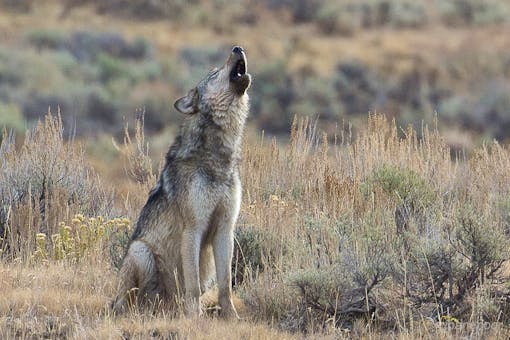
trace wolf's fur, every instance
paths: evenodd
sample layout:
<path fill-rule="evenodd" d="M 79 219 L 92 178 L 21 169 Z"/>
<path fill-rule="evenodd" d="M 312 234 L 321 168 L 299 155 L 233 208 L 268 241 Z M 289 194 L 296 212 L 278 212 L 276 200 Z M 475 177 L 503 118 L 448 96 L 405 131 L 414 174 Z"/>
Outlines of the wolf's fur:
<path fill-rule="evenodd" d="M 157 184 L 150 193 L 147 203 L 143 208 L 121 267 L 118 294 L 113 306 L 116 311 L 122 311 L 133 297 L 139 302 L 148 301 L 157 297 L 171 305 L 178 301 L 178 295 L 183 294 L 187 313 L 200 314 L 199 297 L 216 272 L 219 295 L 220 314 L 227 317 L 237 316 L 231 297 L 231 266 L 233 247 L 233 233 L 240 206 L 241 190 L 238 167 L 243 129 L 248 112 L 248 97 L 246 90 L 252 80 L 243 68 L 241 74 L 236 71 L 241 59 L 246 64 L 245 55 L 241 48 L 236 47 L 223 67 L 212 72 L 184 97 L 176 101 L 175 106 L 178 111 L 188 114 L 176 139 L 166 155 L 166 163 Z"/>

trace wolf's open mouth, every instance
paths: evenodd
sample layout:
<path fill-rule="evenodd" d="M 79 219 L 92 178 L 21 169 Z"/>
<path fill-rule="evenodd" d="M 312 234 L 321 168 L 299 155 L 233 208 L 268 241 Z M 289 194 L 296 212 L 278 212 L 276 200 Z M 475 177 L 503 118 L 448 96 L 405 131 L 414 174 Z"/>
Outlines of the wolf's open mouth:
<path fill-rule="evenodd" d="M 230 84 L 231 88 L 236 94 L 240 96 L 244 94 L 246 90 L 250 85 L 251 81 L 251 76 L 247 72 L 247 62 L 246 55 L 242 47 L 236 45 L 232 50 L 232 52 L 227 62 L 230 68 Z"/>
<path fill-rule="evenodd" d="M 246 64 L 244 60 L 245 59 L 241 59 L 239 60 L 238 60 L 232 69 L 230 76 L 231 80 L 233 81 L 237 80 L 246 74 Z"/>
<path fill-rule="evenodd" d="M 246 66 L 244 60 L 240 60 L 236 65 L 237 76 L 240 76 L 245 74 L 246 72 Z"/>

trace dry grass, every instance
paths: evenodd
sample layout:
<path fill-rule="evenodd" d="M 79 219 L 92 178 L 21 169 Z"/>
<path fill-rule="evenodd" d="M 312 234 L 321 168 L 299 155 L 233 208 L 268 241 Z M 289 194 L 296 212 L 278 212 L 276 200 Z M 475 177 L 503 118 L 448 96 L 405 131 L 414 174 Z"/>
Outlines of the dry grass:
<path fill-rule="evenodd" d="M 4 293 L 0 299 L 0 338 L 5 339 L 63 338 L 78 339 L 90 338 L 111 339 L 129 338 L 134 339 L 161 338 L 168 339 L 199 339 L 214 338 L 237 339 L 241 338 L 260 339 L 290 339 L 294 337 L 289 334 L 272 330 L 265 325 L 249 322 L 227 323 L 219 320 L 207 318 L 192 320 L 184 318 L 173 319 L 161 313 L 156 315 L 133 312 L 123 317 L 115 318 L 110 315 L 107 307 L 114 292 L 115 274 L 107 264 L 102 263 L 75 265 L 60 263 L 50 263 L 40 266 L 32 266 L 24 264 L 0 264 L 0 287 Z"/>
<path fill-rule="evenodd" d="M 133 311 L 122 317 L 111 317 L 108 307 L 116 284 L 115 262 L 122 251 L 123 233 L 117 225 L 129 226 L 129 222 L 72 217 L 79 207 L 70 203 L 65 214 L 56 214 L 64 224 L 55 223 L 45 230 L 20 228 L 32 242 L 20 243 L 15 256 L 4 255 L 0 264 L 0 325 L 0 338 L 207 338 L 211 337 L 244 338 L 344 337 L 449 338 L 454 336 L 503 338 L 507 334 L 509 288 L 508 271 L 510 188 L 510 149 L 497 144 L 487 145 L 476 150 L 470 159 L 452 160 L 450 150 L 436 129 L 423 128 L 419 139 L 412 129 L 401 130 L 381 115 L 371 115 L 358 136 L 341 135 L 329 138 L 315 130 L 313 122 L 295 119 L 289 143 L 281 143 L 261 137 L 247 137 L 242 166 L 243 196 L 237 245 L 242 281 L 235 287 L 244 321 L 228 324 L 211 316 L 196 320 L 169 317 L 168 311 Z M 127 184 L 113 199 L 113 214 L 135 217 L 146 195 L 146 185 L 138 176 L 150 167 L 142 131 L 138 125 L 135 136 L 121 148 L 126 155 Z M 58 140 L 51 143 L 38 144 L 39 151 L 62 144 L 72 154 L 77 146 L 63 141 L 54 119 L 50 117 L 35 130 L 42 140 Z M 24 156 L 25 145 L 3 166 L 11 171 L 30 164 Z M 22 221 L 31 210 L 12 210 L 9 221 Z M 40 244 L 38 232 L 46 235 Z M 53 205 L 49 202 L 46 211 L 51 212 Z M 27 146 L 39 139 L 28 139 Z"/>

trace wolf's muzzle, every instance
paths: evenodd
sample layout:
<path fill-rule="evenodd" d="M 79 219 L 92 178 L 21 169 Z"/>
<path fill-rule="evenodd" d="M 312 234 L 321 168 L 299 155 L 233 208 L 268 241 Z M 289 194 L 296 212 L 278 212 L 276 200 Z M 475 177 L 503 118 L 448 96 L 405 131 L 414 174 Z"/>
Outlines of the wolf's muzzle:
<path fill-rule="evenodd" d="M 243 48 L 239 46 L 235 46 L 232 50 L 231 56 L 229 58 L 231 62 L 229 63 L 231 68 L 230 73 L 230 80 L 236 93 L 243 94 L 249 86 L 251 81 L 251 77 L 247 72 L 247 60 L 246 55 Z"/>
<path fill-rule="evenodd" d="M 243 48 L 239 46 L 235 46 L 232 51 L 235 54 L 240 54 L 244 53 L 244 49 Z"/>

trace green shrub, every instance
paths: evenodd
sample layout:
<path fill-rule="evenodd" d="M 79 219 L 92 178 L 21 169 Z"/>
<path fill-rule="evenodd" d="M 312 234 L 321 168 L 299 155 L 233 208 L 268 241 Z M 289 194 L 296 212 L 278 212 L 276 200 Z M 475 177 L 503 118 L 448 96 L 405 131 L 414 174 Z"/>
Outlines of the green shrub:
<path fill-rule="evenodd" d="M 418 28 L 424 26 L 428 21 L 426 10 L 423 4 L 415 1 L 404 0 L 400 0 L 391 2 L 389 8 L 389 19 L 392 26 L 399 28 L 405 28 L 409 27 L 414 28 Z"/>
<path fill-rule="evenodd" d="M 65 43 L 65 35 L 62 31 L 50 30 L 39 30 L 28 33 L 27 38 L 28 42 L 34 46 L 39 49 L 45 48 L 50 49 L 55 49 L 62 48 Z"/>
<path fill-rule="evenodd" d="M 391 220 L 391 216 L 387 217 L 368 215 L 362 220 L 355 224 L 343 222 L 339 222 L 334 230 L 329 230 L 324 224 L 316 226 L 315 233 L 319 232 L 322 236 L 309 236 L 315 246 L 310 248 L 310 253 L 306 256 L 314 258 L 314 266 L 307 266 L 305 269 L 288 274 L 288 283 L 298 291 L 297 308 L 300 314 L 296 319 L 301 321 L 299 329 L 307 331 L 322 330 L 329 326 L 351 329 L 357 319 L 372 318 L 378 306 L 377 301 L 377 291 L 385 280 L 394 273 L 397 259 L 395 248 L 397 244 L 395 234 L 389 231 L 388 224 Z M 320 257 L 328 258 L 328 261 L 320 260 Z"/>
<path fill-rule="evenodd" d="M 72 54 L 65 50 L 59 50 L 47 55 L 47 58 L 56 65 L 67 78 L 75 79 L 78 80 L 84 78 L 83 74 L 83 68 Z"/>
<path fill-rule="evenodd" d="M 265 0 L 266 5 L 271 9 L 282 10 L 286 10 L 290 12 L 292 18 L 295 23 L 300 23 L 309 22 L 314 20 L 315 16 L 324 0 Z"/>
<path fill-rule="evenodd" d="M 97 56 L 97 64 L 99 68 L 99 76 L 101 82 L 106 83 L 113 79 L 124 78 L 130 81 L 133 81 L 133 78 L 128 67 L 122 60 L 103 53 L 102 53 Z"/>
<path fill-rule="evenodd" d="M 254 317 L 258 320 L 269 322 L 274 325 L 283 329 L 293 331 L 297 331 L 303 326 L 302 315 L 296 303 L 299 297 L 296 289 L 283 281 L 280 273 L 276 274 L 267 272 L 251 280 L 247 281 L 240 292 L 245 302 L 250 308 Z"/>
<path fill-rule="evenodd" d="M 510 7 L 503 2 L 495 0 L 477 1 L 479 0 L 447 0 L 439 2 L 439 9 L 442 21 L 449 25 L 455 26 L 465 24 L 463 25 L 480 24 L 489 24 L 507 21 L 509 10 L 510 12 Z"/>
<path fill-rule="evenodd" d="M 394 219 L 397 232 L 402 233 L 406 233 L 412 225 L 418 229 L 413 232 L 422 233 L 429 219 L 434 217 L 437 212 L 433 210 L 433 205 L 435 197 L 434 193 L 428 183 L 418 173 L 406 168 L 399 168 L 388 165 L 383 165 L 372 173 L 366 181 L 361 184 L 360 188 L 365 197 L 369 198 L 374 193 L 377 200 L 385 201 L 394 206 Z"/>
<path fill-rule="evenodd" d="M 319 9 L 316 16 L 316 22 L 322 33 L 329 34 L 351 35 L 361 28 L 363 23 L 362 12 L 356 4 L 349 4 L 345 5 L 338 2 L 331 1 L 327 1 Z"/>
<path fill-rule="evenodd" d="M 357 62 L 344 62 L 336 66 L 336 72 L 334 76 L 334 87 L 337 92 L 343 106 L 347 115 L 370 112 L 373 108 L 378 92 L 379 85 L 375 75 L 370 71 L 368 67 Z"/>
<path fill-rule="evenodd" d="M 82 61 L 93 62 L 100 54 L 106 54 L 112 57 L 130 60 L 141 60 L 150 58 L 152 54 L 152 47 L 150 43 L 143 38 L 139 37 L 131 41 L 127 41 L 124 37 L 116 33 L 95 32 L 83 31 L 77 31 L 65 37 L 64 42 L 56 47 L 66 50 L 74 56 L 78 60 Z"/>
<path fill-rule="evenodd" d="M 445 315 L 451 315 L 460 319 L 468 318 L 471 310 L 475 306 L 466 301 L 479 293 L 479 289 L 489 289 L 489 283 L 500 277 L 502 264 L 509 259 L 509 241 L 501 225 L 481 215 L 479 211 L 468 205 L 454 211 L 450 223 L 446 226 L 430 224 L 427 234 L 422 236 L 414 235 L 413 240 L 407 239 L 407 245 L 408 253 L 402 257 L 402 267 L 406 270 L 397 274 L 396 280 L 407 287 L 407 297 L 415 303 L 419 303 L 423 308 L 423 312 L 434 318 L 438 319 Z M 494 321 L 498 319 L 499 312 L 494 312 L 487 320 Z M 504 307 L 500 304 L 492 306 L 499 310 Z"/>
<path fill-rule="evenodd" d="M 31 11 L 33 6 L 34 0 L 0 0 L 0 5 L 5 8 L 12 11 L 20 12 L 24 13 L 29 12 Z"/>
<path fill-rule="evenodd" d="M 350 35 L 363 28 L 371 28 L 385 26 L 391 26 L 399 28 L 418 28 L 424 26 L 428 20 L 426 9 L 422 4 L 407 0 L 377 0 L 375 1 L 325 1 L 317 12 L 316 17 L 316 22 L 320 30 L 324 33 L 329 34 L 334 33 Z"/>
<path fill-rule="evenodd" d="M 351 328 L 353 323 L 356 319 L 365 317 L 369 319 L 375 311 L 375 301 L 371 293 L 371 286 L 367 290 L 363 287 L 357 288 L 353 288 L 345 277 L 346 272 L 344 268 L 329 267 L 331 268 L 305 270 L 292 274 L 289 278 L 289 284 L 297 289 L 299 293 L 299 297 L 295 302 L 297 306 L 294 323 L 296 328 L 291 330 L 296 331 L 312 332 L 315 331 L 325 331 L 327 326 L 331 326 L 342 328 Z"/>
<path fill-rule="evenodd" d="M 325 120 L 338 122 L 342 116 L 343 110 L 342 104 L 338 102 L 337 95 L 335 91 L 331 80 L 317 77 L 306 77 L 301 84 L 296 85 L 296 98 L 288 110 L 293 113 L 301 116 L 312 115 L 318 115 L 321 119 Z"/>
<path fill-rule="evenodd" d="M 154 19 L 167 17 L 168 18 L 177 18 L 184 13 L 183 12 L 189 4 L 187 1 L 179 0 L 112 0 L 114 1 L 103 2 L 99 2 L 97 6 L 99 10 L 97 11 L 111 13 L 117 15 L 124 15 L 144 19 Z"/>
<path fill-rule="evenodd" d="M 271 234 L 266 231 L 261 231 L 254 228 L 246 227 L 236 228 L 235 234 L 234 253 L 232 267 L 232 278 L 234 287 L 241 285 L 247 279 L 251 276 L 255 276 L 267 268 L 275 265 L 275 262 L 278 257 L 284 255 L 287 250 L 284 244 L 276 238 L 276 236 Z"/>
<path fill-rule="evenodd" d="M 288 130 L 293 118 L 293 113 L 287 110 L 293 103 L 296 96 L 296 91 L 289 71 L 286 62 L 282 60 L 278 60 L 264 65 L 253 76 L 258 80 L 253 83 L 251 90 L 252 96 L 252 113 L 258 120 L 261 127 L 267 131 L 277 133 Z"/>
<path fill-rule="evenodd" d="M 26 124 L 20 109 L 17 105 L 13 104 L 7 104 L 0 101 L 0 130 L 4 128 L 8 130 L 12 130 L 17 133 L 25 132 Z"/>
<path fill-rule="evenodd" d="M 398 204 L 404 204 L 409 206 L 413 211 L 420 210 L 430 205 L 434 199 L 434 194 L 431 188 L 425 180 L 417 173 L 407 168 L 400 168 L 389 165 L 383 165 L 377 168 L 361 186 L 362 192 L 366 195 L 379 189 L 385 194 L 389 196 L 392 200 Z"/>
<path fill-rule="evenodd" d="M 460 95 L 451 97 L 442 101 L 438 111 L 450 122 L 460 122 L 465 128 L 479 132 L 498 139 L 503 140 L 508 137 L 508 132 L 510 128 L 510 115 L 508 114 L 510 105 L 510 100 L 507 94 L 510 88 L 510 84 L 499 81 L 488 84 L 482 92 L 474 98 Z"/>
<path fill-rule="evenodd" d="M 372 318 L 378 306 L 377 302 L 378 290 L 386 279 L 393 275 L 398 256 L 396 248 L 398 244 L 395 233 L 388 232 L 388 225 L 391 221 L 391 215 L 381 218 L 374 215 L 366 217 L 355 223 L 345 220 L 340 221 L 332 220 L 327 217 L 305 218 L 302 226 L 297 227 L 298 238 L 291 251 L 278 255 L 274 261 L 279 264 L 274 267 L 266 266 L 266 270 L 244 284 L 241 291 L 248 304 L 255 309 L 254 313 L 267 319 L 286 330 L 309 332 L 324 331 L 329 327 L 352 328 L 357 319 Z M 285 265 L 289 259 L 293 259 L 290 266 Z"/>
<path fill-rule="evenodd" d="M 459 210 L 455 220 L 453 240 L 453 245 L 459 253 L 467 257 L 467 272 L 464 276 L 462 281 L 459 285 L 459 295 L 467 293 L 475 284 L 479 280 L 483 283 L 485 279 L 490 279 L 501 267 L 504 261 L 508 260 L 510 254 L 509 243 L 502 226 L 488 220 L 472 207 L 468 205 Z"/>

